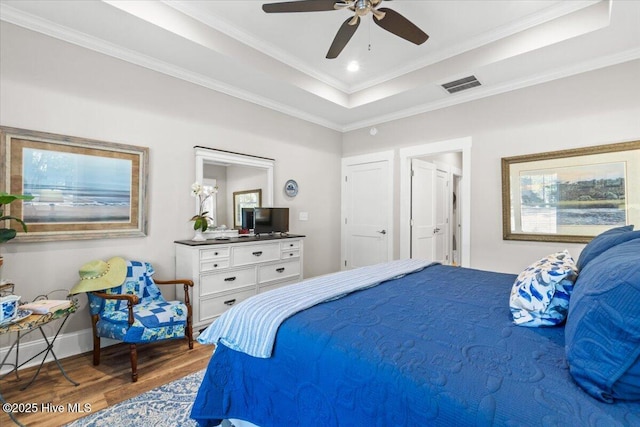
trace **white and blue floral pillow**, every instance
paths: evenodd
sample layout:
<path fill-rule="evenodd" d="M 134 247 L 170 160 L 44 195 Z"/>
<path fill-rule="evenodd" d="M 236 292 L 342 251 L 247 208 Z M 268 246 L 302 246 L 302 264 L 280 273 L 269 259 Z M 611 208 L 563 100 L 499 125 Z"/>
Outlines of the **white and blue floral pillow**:
<path fill-rule="evenodd" d="M 533 327 L 558 325 L 566 319 L 570 298 L 577 275 L 577 268 L 567 249 L 541 259 L 528 267 L 519 275 L 514 283 L 510 296 L 510 308 L 514 323 L 521 326 Z"/>

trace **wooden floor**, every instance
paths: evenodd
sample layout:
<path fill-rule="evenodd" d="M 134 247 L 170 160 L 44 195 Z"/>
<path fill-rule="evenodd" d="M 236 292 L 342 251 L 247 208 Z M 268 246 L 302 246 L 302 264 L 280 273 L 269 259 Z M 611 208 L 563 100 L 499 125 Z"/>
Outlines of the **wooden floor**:
<path fill-rule="evenodd" d="M 85 408 L 95 412 L 197 371 L 205 368 L 212 353 L 214 347 L 194 342 L 194 349 L 188 350 L 187 340 L 173 340 L 165 342 L 138 346 L 138 382 L 131 383 L 131 375 L 128 345 L 120 344 L 102 349 L 101 362 L 100 366 L 92 366 L 92 353 L 86 353 L 60 360 L 69 377 L 81 385 L 75 386 L 65 379 L 54 362 L 45 364 L 36 380 L 24 391 L 20 390 L 31 378 L 36 369 L 29 368 L 19 371 L 20 381 L 12 373 L 0 382 L 0 391 L 7 402 L 11 404 L 24 403 L 29 407 L 38 409 L 35 413 L 20 413 L 14 414 L 21 423 L 27 426 L 49 427 L 60 426 L 88 414 L 72 410 Z M 14 425 L 5 411 L 0 411 L 0 426 L 4 427 Z M 54 408 L 61 408 L 62 412 L 54 412 Z"/>

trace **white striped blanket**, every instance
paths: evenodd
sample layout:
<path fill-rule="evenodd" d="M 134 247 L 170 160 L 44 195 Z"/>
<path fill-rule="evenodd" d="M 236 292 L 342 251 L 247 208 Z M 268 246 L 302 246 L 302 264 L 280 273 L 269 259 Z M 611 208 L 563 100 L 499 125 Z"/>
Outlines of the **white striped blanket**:
<path fill-rule="evenodd" d="M 331 299 L 336 299 L 355 291 L 375 286 L 385 281 L 424 269 L 432 263 L 422 260 L 408 259 L 373 265 L 316 277 L 260 294 L 254 296 L 240 303 L 224 313 L 199 335 L 198 341 L 203 344 L 215 344 L 219 342 L 232 349 L 259 358 L 270 358 L 277 331 L 281 323 L 291 316 L 300 311 Z"/>

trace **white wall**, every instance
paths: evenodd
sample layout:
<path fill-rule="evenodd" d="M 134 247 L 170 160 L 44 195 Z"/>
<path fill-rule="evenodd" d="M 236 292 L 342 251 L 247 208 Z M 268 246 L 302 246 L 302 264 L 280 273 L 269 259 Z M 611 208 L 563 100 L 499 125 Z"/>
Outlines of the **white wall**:
<path fill-rule="evenodd" d="M 510 241 L 502 241 L 501 192 L 500 158 L 510 156 L 640 139 L 640 60 L 631 62 L 472 102 L 387 123 L 377 124 L 378 133 L 373 138 L 367 128 L 346 133 L 343 138 L 343 155 L 348 156 L 465 137 L 472 137 L 471 160 L 471 267 L 516 273 L 532 262 L 549 253 L 567 248 L 576 259 L 584 245 Z"/>
<path fill-rule="evenodd" d="M 193 146 L 198 145 L 275 159 L 275 205 L 291 208 L 291 232 L 305 234 L 305 278 L 339 270 L 340 237 L 339 232 L 341 135 L 337 132 L 312 124 L 182 81 L 2 22 L 0 38 L 0 125 L 150 147 L 148 236 L 142 238 L 36 243 L 9 242 L 0 248 L 5 258 L 2 276 L 17 283 L 17 292 L 27 299 L 52 289 L 72 287 L 78 279 L 78 267 L 93 259 L 105 259 L 117 255 L 151 261 L 156 268 L 158 278 L 174 278 L 174 240 L 192 238 L 188 222 L 194 211 L 194 202 L 189 190 L 195 175 Z M 89 316 L 84 306 L 65 327 L 66 333 L 91 327 Z M 295 199 L 287 198 L 283 191 L 284 183 L 293 177 L 301 185 L 299 194 Z M 309 221 L 299 222 L 297 213 L 301 210 L 309 212 Z M 81 296 L 83 307 L 87 299 Z"/>

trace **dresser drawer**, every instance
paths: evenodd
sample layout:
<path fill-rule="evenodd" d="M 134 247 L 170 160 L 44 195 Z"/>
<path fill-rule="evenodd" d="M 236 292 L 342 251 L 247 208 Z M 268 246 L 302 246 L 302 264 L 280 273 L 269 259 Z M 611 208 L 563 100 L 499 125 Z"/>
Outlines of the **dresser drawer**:
<path fill-rule="evenodd" d="M 201 261 L 200 266 L 200 272 L 206 272 L 226 268 L 230 266 L 230 262 L 228 258 L 224 258 L 219 260 L 213 260 Z"/>
<path fill-rule="evenodd" d="M 227 245 L 219 248 L 205 249 L 200 251 L 200 260 L 203 261 L 210 260 L 214 260 L 222 258 L 228 258 L 230 253 L 230 249 Z"/>
<path fill-rule="evenodd" d="M 199 321 L 201 322 L 205 320 L 213 318 L 220 315 L 230 308 L 234 305 L 256 294 L 255 288 L 249 288 L 241 291 L 230 293 L 212 298 L 204 299 L 200 299 L 200 307 Z"/>
<path fill-rule="evenodd" d="M 265 266 L 260 266 L 258 270 L 258 277 L 260 283 L 268 282 L 278 280 L 278 281 L 300 276 L 300 262 L 296 260 L 294 261 L 285 261 Z"/>
<path fill-rule="evenodd" d="M 273 243 L 269 244 L 263 244 L 238 247 L 233 247 L 233 262 L 234 266 L 258 263 L 261 262 L 274 261 L 280 259 L 280 245 L 277 243 Z"/>
<path fill-rule="evenodd" d="M 292 258 L 299 258 L 300 254 L 300 251 L 297 249 L 293 249 L 291 250 L 287 250 L 282 252 L 282 257 L 280 257 L 284 260 Z"/>
<path fill-rule="evenodd" d="M 200 296 L 205 296 L 211 294 L 248 286 L 255 285 L 256 283 L 256 270 L 254 266 L 249 268 L 234 270 L 228 270 L 214 273 L 204 274 L 200 276 Z"/>
<path fill-rule="evenodd" d="M 301 241 L 298 240 L 294 241 L 287 241 L 281 242 L 281 247 L 283 251 L 297 249 L 301 248 L 300 247 L 300 242 Z"/>

